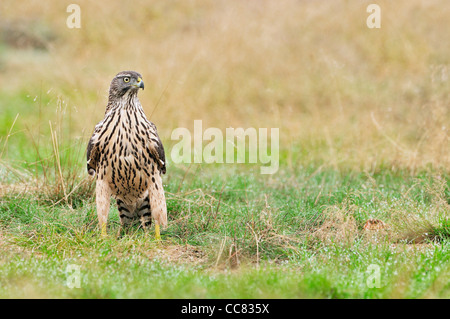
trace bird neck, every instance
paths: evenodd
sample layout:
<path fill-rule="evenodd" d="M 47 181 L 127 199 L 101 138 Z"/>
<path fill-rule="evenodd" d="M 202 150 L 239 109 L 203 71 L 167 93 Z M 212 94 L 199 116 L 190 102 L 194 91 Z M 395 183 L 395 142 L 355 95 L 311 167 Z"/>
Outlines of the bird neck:
<path fill-rule="evenodd" d="M 136 111 L 141 110 L 143 112 L 142 107 L 137 95 L 137 91 L 132 91 L 130 90 L 121 96 L 114 95 L 110 93 L 109 96 L 108 102 L 105 113 L 106 114 L 112 111 L 123 109 L 126 109 L 130 111 Z"/>

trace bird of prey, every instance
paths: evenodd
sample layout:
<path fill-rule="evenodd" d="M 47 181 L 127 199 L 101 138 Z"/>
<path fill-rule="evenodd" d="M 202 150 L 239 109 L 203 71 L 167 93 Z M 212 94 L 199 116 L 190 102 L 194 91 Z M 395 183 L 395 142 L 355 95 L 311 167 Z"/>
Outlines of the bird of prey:
<path fill-rule="evenodd" d="M 150 226 L 153 218 L 155 222 L 155 238 L 160 240 L 160 226 L 167 227 L 167 210 L 161 175 L 166 173 L 165 155 L 164 150 L 155 125 L 147 119 L 137 95 L 140 88 L 144 89 L 144 83 L 140 74 L 133 71 L 124 71 L 117 74 L 110 83 L 109 98 L 104 119 L 97 124 L 87 147 L 87 169 L 90 176 L 97 174 L 96 183 L 96 201 L 99 224 L 102 235 L 106 235 L 106 228 L 111 196 L 116 199 L 120 218 L 121 231 L 137 221 L 146 231 Z"/>

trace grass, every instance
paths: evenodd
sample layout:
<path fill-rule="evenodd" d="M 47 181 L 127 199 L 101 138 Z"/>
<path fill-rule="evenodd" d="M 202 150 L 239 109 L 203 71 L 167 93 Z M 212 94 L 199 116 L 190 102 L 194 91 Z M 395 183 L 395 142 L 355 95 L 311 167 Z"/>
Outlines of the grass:
<path fill-rule="evenodd" d="M 114 238 L 119 226 L 117 209 L 113 207 L 110 217 L 109 237 L 104 239 L 99 236 L 94 201 L 88 197 L 71 206 L 63 202 L 53 206 L 28 193 L 4 196 L 1 203 L 2 239 L 1 285 L 3 297 L 19 297 L 30 296 L 92 298 L 290 298 L 312 297 L 317 298 L 414 298 L 433 297 L 448 298 L 449 250 L 450 233 L 448 229 L 448 203 L 441 202 L 449 185 L 442 186 L 442 181 L 425 176 L 417 177 L 388 173 L 372 176 L 364 174 L 342 174 L 330 171 L 315 174 L 287 176 L 276 181 L 259 177 L 247 178 L 246 172 L 232 172 L 207 169 L 192 175 L 173 174 L 166 187 L 170 216 L 169 228 L 163 234 L 163 242 L 159 245 L 152 237 L 137 228 L 121 239 Z M 362 226 L 369 217 L 381 219 L 392 227 L 389 233 L 367 233 Z M 81 288 L 68 289 L 66 282 L 71 275 L 67 273 L 68 264 L 80 266 Z M 367 286 L 370 264 L 380 267 L 381 288 L 371 288 Z M 406 210 L 414 219 L 403 224 Z M 187 188 L 176 192 L 183 177 Z M 156 282 L 162 288 L 157 291 L 149 289 Z"/>
<path fill-rule="evenodd" d="M 8 0 L 1 3 L 5 18 L 0 26 L 0 286 L 0 298 L 450 298 L 450 208 L 448 75 L 450 46 L 447 41 L 449 1 L 378 1 L 382 10 L 382 29 L 372 30 L 365 26 L 367 3 L 342 1 L 324 4 L 313 1 L 262 1 L 257 4 L 235 1 L 173 1 L 122 7 L 120 1 L 110 1 L 108 6 L 81 1 L 82 29 L 65 28 L 66 6 L 29 1 L 21 7 Z M 168 155 L 168 171 L 164 181 L 170 221 L 160 244 L 151 235 L 135 228 L 120 240 L 115 237 L 119 226 L 118 212 L 113 200 L 107 238 L 99 236 L 94 195 L 94 182 L 87 177 L 84 160 L 86 144 L 95 124 L 103 117 L 108 85 L 113 75 L 126 68 L 142 72 L 147 88 L 139 95 L 146 112 L 157 125 L 168 154 L 175 142 L 170 140 L 172 130 L 180 126 L 192 130 L 194 120 L 201 119 L 204 127 L 280 128 L 280 170 L 274 175 L 260 175 L 258 164 L 175 164 Z M 388 227 L 377 231 L 363 229 L 367 219 L 381 219 Z M 74 266 L 79 272 L 80 288 L 70 288 Z"/>

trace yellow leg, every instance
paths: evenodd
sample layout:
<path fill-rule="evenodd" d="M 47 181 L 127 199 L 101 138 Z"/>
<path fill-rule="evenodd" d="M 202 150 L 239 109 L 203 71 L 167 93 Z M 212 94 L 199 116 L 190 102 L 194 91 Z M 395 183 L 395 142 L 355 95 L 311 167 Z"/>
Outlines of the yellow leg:
<path fill-rule="evenodd" d="M 101 235 L 102 237 L 106 237 L 107 235 L 106 227 L 106 223 L 103 223 L 101 227 Z"/>
<path fill-rule="evenodd" d="M 155 224 L 155 239 L 157 240 L 161 240 L 160 231 L 160 226 L 159 224 Z"/>

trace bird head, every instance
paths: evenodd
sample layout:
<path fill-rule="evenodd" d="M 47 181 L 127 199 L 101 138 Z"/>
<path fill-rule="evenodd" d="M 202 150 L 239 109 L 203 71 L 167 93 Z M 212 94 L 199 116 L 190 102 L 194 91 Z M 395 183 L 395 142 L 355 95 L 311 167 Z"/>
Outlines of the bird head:
<path fill-rule="evenodd" d="M 110 87 L 110 93 L 109 91 L 110 96 L 121 97 L 127 93 L 137 94 L 137 92 L 140 88 L 144 89 L 144 83 L 142 79 L 142 75 L 134 71 L 122 71 L 115 76 L 112 81 Z"/>

